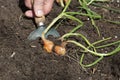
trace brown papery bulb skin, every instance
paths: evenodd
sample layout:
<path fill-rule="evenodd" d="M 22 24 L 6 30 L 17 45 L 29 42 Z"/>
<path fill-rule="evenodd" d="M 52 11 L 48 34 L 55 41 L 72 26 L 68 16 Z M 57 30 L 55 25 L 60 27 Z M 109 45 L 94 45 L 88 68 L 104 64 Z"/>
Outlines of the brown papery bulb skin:
<path fill-rule="evenodd" d="M 44 39 L 43 41 L 44 43 L 44 49 L 49 53 L 51 53 L 54 46 L 54 43 L 52 41 Z"/>
<path fill-rule="evenodd" d="M 66 51 L 66 49 L 64 47 L 60 46 L 55 46 L 54 51 L 57 53 L 55 54 L 61 55 L 65 55 Z"/>

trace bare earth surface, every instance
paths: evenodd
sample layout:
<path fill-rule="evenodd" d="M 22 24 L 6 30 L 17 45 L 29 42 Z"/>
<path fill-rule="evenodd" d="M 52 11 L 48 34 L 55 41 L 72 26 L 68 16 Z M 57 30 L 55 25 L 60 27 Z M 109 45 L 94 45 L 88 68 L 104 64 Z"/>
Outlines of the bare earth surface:
<path fill-rule="evenodd" d="M 68 45 L 67 47 L 67 51 L 66 56 L 60 56 L 53 54 L 55 53 L 49 54 L 43 50 L 42 46 L 41 41 L 38 40 L 31 42 L 27 40 L 27 35 L 28 37 L 29 33 L 35 29 L 35 26 L 32 19 L 28 19 L 24 17 L 22 17 L 23 13 L 26 9 L 23 4 L 23 0 L 17 1 L 19 0 L 0 0 L 0 80 L 120 80 L 120 52 L 114 56 L 106 57 L 96 65 L 92 67 L 84 69 L 78 64 L 75 60 L 79 60 L 79 57 L 82 54 L 76 48 L 74 45 Z M 87 23 L 81 30 L 88 37 L 91 42 L 93 42 L 100 39 L 103 37 L 112 37 L 112 40 L 115 41 L 120 40 L 120 25 L 113 24 L 109 23 L 107 23 L 101 20 L 97 20 L 96 22 L 99 27 L 100 30 L 102 35 L 101 38 L 98 35 L 94 27 L 90 27 L 89 21 L 84 22 Z M 109 11 L 99 8 L 93 8 L 94 11 L 96 11 L 105 17 L 106 19 L 111 20 L 120 21 L 120 14 Z M 47 19 L 46 24 L 50 23 L 52 19 L 56 17 L 59 12 L 60 12 L 61 8 L 55 4 L 54 5 L 52 12 L 45 18 Z M 63 23 L 63 27 L 61 27 L 57 30 L 59 31 L 61 35 L 68 31 L 68 29 L 72 28 L 72 24 L 71 26 L 69 25 L 73 23 L 68 22 L 70 21 L 65 21 L 65 23 Z M 113 8 L 120 9 L 120 3 L 119 3 L 115 1 L 113 2 L 102 4 L 109 6 Z M 86 57 L 85 62 L 93 61 L 94 59 L 95 58 L 89 55 Z M 73 9 L 77 4 L 74 0 L 72 5 L 74 5 L 69 9 Z M 75 61 L 67 56 L 67 55 L 74 57 Z M 76 54 L 79 55 L 77 58 Z M 108 49 L 112 49 L 112 46 L 111 48 Z M 103 52 L 105 52 L 104 49 Z"/>

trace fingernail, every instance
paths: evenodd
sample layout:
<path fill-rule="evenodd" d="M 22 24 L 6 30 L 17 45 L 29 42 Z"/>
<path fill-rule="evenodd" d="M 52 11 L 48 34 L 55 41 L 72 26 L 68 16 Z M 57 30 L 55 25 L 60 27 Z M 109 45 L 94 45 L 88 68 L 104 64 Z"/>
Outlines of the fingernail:
<path fill-rule="evenodd" d="M 37 10 L 36 16 L 38 16 L 39 17 L 44 15 L 43 11 L 41 10 Z"/>

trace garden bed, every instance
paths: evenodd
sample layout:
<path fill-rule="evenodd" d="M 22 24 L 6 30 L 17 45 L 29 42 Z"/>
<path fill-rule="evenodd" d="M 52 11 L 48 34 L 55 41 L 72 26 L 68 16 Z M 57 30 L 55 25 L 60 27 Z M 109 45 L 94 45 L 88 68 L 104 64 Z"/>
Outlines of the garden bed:
<path fill-rule="evenodd" d="M 32 41 L 27 40 L 29 33 L 35 29 L 35 26 L 34 21 L 23 16 L 23 14 L 26 9 L 24 5 L 23 0 L 17 1 L 19 0 L 3 0 L 5 1 L 0 1 L 0 50 L 0 80 L 119 80 L 120 78 L 120 56 L 119 52 L 116 54 L 108 57 L 104 57 L 100 62 L 93 66 L 88 68 L 84 68 L 78 63 L 80 60 L 81 53 L 81 49 L 72 44 L 68 44 L 66 47 L 67 51 L 65 55 L 63 56 L 59 56 L 54 53 L 54 52 L 50 54 L 46 52 L 43 48 L 42 41 L 39 39 Z M 120 24 L 115 24 L 101 19 L 95 20 L 96 24 L 99 28 L 101 35 L 102 36 L 99 36 L 95 28 L 91 24 L 87 17 L 79 16 L 85 24 L 82 28 L 76 32 L 80 32 L 91 42 L 105 38 L 112 37 L 110 41 L 109 41 L 105 43 L 111 42 L 115 42 L 119 40 L 120 40 Z M 120 12 L 114 12 L 114 11 L 99 7 L 91 6 L 90 7 L 91 9 L 101 15 L 107 20 L 118 21 L 120 22 Z M 58 32 L 62 35 L 66 33 L 76 25 L 77 23 L 70 20 L 66 20 L 62 22 L 61 23 L 61 27 L 57 28 Z M 50 14 L 46 16 L 46 25 L 47 25 L 62 11 L 61 7 L 55 4 Z M 119 10 L 120 8 L 120 2 L 115 1 L 111 2 L 112 1 L 105 3 L 96 3 L 98 4 Z M 85 64 L 93 61 L 97 58 L 88 54 L 87 54 L 84 61 Z M 74 7 L 77 7 L 79 4 L 74 0 L 73 1 L 69 8 L 70 11 L 74 10 Z M 112 50 L 117 46 L 115 44 L 114 46 L 108 47 L 104 49 L 99 50 L 100 52 L 104 52 Z M 76 37 L 75 39 L 79 42 L 83 42 L 84 44 L 84 41 Z M 53 40 L 57 41 L 51 35 L 48 39 Z M 73 38 L 72 36 L 71 39 Z"/>

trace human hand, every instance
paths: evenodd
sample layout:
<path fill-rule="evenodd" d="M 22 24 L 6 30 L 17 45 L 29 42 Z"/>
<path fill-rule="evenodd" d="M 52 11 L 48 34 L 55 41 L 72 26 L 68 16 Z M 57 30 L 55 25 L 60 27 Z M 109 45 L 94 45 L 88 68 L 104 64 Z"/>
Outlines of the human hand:
<path fill-rule="evenodd" d="M 27 10 L 25 13 L 26 16 L 28 17 L 32 17 L 37 16 L 35 17 L 40 17 L 49 13 L 51 10 L 54 0 L 34 0 L 34 2 L 32 5 L 32 0 L 25 0 L 25 3 L 26 7 L 27 7 L 31 10 Z"/>

